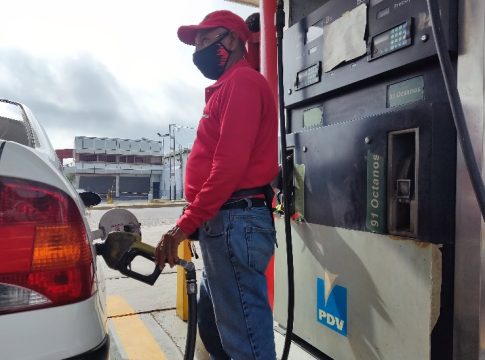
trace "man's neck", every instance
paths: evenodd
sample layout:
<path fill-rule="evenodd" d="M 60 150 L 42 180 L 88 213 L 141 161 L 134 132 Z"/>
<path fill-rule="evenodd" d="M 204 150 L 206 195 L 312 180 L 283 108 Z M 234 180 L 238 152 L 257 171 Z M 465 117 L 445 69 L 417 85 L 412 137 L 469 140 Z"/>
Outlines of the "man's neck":
<path fill-rule="evenodd" d="M 240 51 L 237 53 L 235 52 L 231 53 L 231 55 L 228 60 L 227 64 L 225 68 L 224 73 L 226 73 L 231 67 L 245 57 L 243 55 Z"/>

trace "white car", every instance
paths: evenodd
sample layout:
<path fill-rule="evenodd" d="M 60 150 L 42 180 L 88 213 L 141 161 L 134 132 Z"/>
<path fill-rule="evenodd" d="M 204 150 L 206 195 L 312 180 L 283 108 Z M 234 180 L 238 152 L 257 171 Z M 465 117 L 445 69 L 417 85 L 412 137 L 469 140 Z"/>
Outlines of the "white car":
<path fill-rule="evenodd" d="M 0 100 L 0 359 L 108 359 L 109 352 L 104 282 L 98 266 L 90 229 L 85 217 L 85 208 L 76 190 L 63 175 L 60 163 L 43 129 L 27 106 L 6 100 Z"/>

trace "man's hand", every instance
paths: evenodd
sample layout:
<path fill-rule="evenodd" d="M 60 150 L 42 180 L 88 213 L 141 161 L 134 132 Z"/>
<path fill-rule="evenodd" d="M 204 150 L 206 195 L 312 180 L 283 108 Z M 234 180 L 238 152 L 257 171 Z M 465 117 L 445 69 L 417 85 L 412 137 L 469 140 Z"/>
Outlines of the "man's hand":
<path fill-rule="evenodd" d="M 174 226 L 173 228 L 163 235 L 161 239 L 156 248 L 155 254 L 156 260 L 161 272 L 167 262 L 172 268 L 178 259 L 177 251 L 179 243 L 187 238 L 187 236 L 178 226 Z"/>

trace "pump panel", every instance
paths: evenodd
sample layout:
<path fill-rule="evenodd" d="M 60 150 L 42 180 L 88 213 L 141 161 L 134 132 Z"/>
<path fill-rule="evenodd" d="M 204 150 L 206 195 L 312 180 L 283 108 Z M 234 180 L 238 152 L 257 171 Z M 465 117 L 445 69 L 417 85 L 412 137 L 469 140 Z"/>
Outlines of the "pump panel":
<path fill-rule="evenodd" d="M 436 55 L 427 6 L 425 0 L 392 0 L 372 1 L 340 0 L 328 2 L 288 29 L 284 35 L 284 70 L 285 106 L 291 106 L 349 85 L 402 67 Z M 447 35 L 447 42 L 450 51 L 456 51 L 456 3 L 451 0 L 440 0 L 443 26 Z M 336 56 L 334 49 L 343 48 L 349 55 Z M 360 14 L 351 14 L 359 7 L 366 7 Z M 326 65 L 337 62 L 335 66 L 326 70 Z M 360 24 L 360 30 L 352 32 L 356 24 Z M 348 61 L 338 62 L 341 58 L 348 58 Z M 363 46 L 359 53 L 356 49 Z M 352 54 L 361 54 L 353 57 Z"/>
<path fill-rule="evenodd" d="M 289 120 L 294 132 L 287 137 L 295 155 L 295 163 L 304 165 L 305 172 L 303 194 L 304 202 L 304 219 L 310 223 L 403 236 L 436 243 L 452 243 L 454 224 L 454 198 L 456 137 L 451 115 L 439 69 L 431 65 L 399 77 L 393 76 L 346 94 L 304 105 L 291 109 Z M 403 104 L 391 107 L 390 102 L 396 87 L 407 100 L 401 100 Z M 316 113 L 308 117 L 309 112 Z"/>
<path fill-rule="evenodd" d="M 302 188 L 296 191 L 298 200 L 297 209 L 309 223 L 402 236 L 435 243 L 453 243 L 456 152 L 456 135 L 444 85 L 438 63 L 425 0 L 395 2 L 387 0 L 366 2 L 360 1 L 340 0 L 328 2 L 288 29 L 284 36 L 284 63 L 285 103 L 288 120 L 287 142 L 293 150 L 295 163 L 305 169 Z M 456 4 L 450 0 L 442 0 L 440 4 L 450 52 L 455 50 Z M 329 47 L 324 41 L 334 42 Z M 329 71 L 328 63 L 334 64 Z"/>

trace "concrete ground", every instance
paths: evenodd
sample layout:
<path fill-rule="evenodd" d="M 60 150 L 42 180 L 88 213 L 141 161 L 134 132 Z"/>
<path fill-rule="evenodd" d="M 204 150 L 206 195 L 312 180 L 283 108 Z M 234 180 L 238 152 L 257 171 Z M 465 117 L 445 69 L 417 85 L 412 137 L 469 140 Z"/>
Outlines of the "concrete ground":
<path fill-rule="evenodd" d="M 98 258 L 98 265 L 104 273 L 107 297 L 108 324 L 111 340 L 111 347 L 110 358 L 114 360 L 136 360 L 159 359 L 178 360 L 183 358 L 187 328 L 187 324 L 176 315 L 176 288 L 177 276 L 176 269 L 165 268 L 154 286 L 150 286 L 125 276 L 107 267 L 102 258 Z M 92 230 L 97 229 L 100 219 L 109 209 L 119 207 L 128 209 L 133 212 L 142 225 L 143 242 L 155 246 L 162 234 L 171 228 L 181 213 L 183 203 L 148 203 L 144 201 L 124 202 L 111 204 L 101 204 L 87 211 L 89 220 Z M 289 359 L 300 360 L 315 359 L 297 345 L 293 344 L 290 351 Z M 144 274 L 151 273 L 153 269 L 153 264 L 147 260 L 137 260 L 133 265 L 132 269 Z M 275 331 L 276 347 L 279 359 L 281 356 L 284 342 L 284 338 L 280 333 Z M 199 339 L 197 345 L 195 359 L 205 360 L 209 358 Z M 202 269 L 202 261 L 194 259 L 199 279 Z"/>

